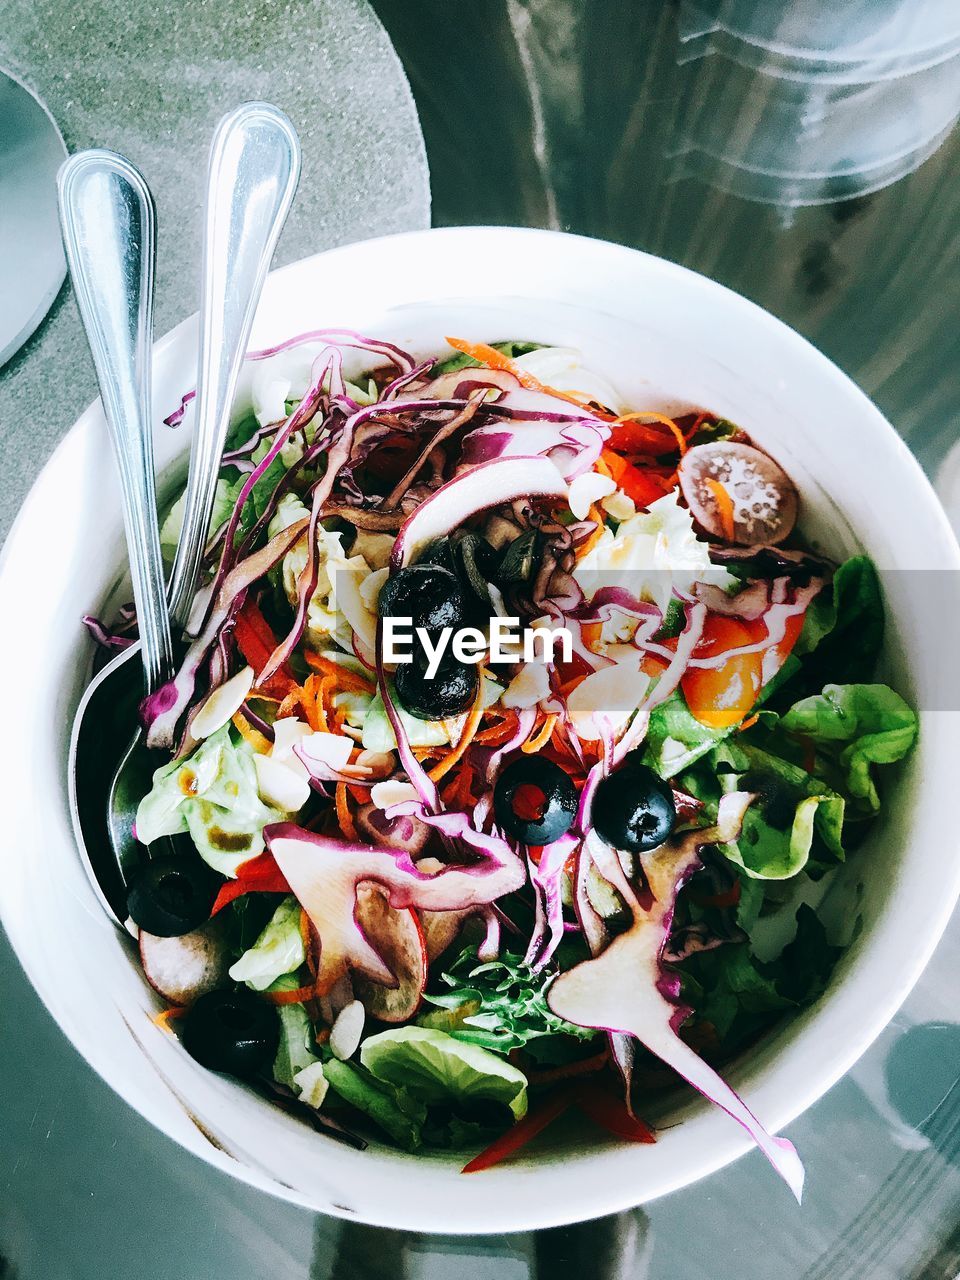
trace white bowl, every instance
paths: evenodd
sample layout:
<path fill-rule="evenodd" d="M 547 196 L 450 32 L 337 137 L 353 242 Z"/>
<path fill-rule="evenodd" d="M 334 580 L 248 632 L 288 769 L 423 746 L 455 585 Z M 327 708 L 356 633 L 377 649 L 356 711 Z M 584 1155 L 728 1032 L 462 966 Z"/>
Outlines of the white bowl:
<path fill-rule="evenodd" d="M 889 609 L 888 665 L 897 686 L 923 710 L 921 743 L 895 784 L 870 843 L 848 863 L 834 897 L 840 905 L 861 881 L 864 928 L 819 1004 L 773 1034 L 729 1075 L 770 1129 L 780 1130 L 828 1089 L 870 1044 L 919 978 L 960 891 L 960 860 L 954 855 L 956 712 L 936 709 L 955 660 L 949 626 L 932 626 L 911 604 L 911 570 L 941 569 L 941 617 L 960 617 L 960 552 L 931 488 L 900 439 L 856 386 L 804 340 L 748 301 L 689 271 L 620 246 L 549 232 L 488 228 L 425 231 L 353 245 L 289 266 L 270 277 L 254 331 L 256 348 L 317 326 L 351 326 L 424 352 L 441 349 L 445 333 L 489 340 L 515 336 L 575 346 L 637 406 L 702 404 L 737 421 L 783 462 L 802 488 L 806 527 L 838 555 L 862 544 L 883 572 Z M 739 1127 L 718 1109 L 692 1099 L 674 1111 L 655 1146 L 612 1145 L 583 1130 L 558 1130 L 537 1152 L 483 1174 L 463 1177 L 449 1156 L 411 1157 L 377 1146 L 360 1153 L 332 1144 L 239 1086 L 200 1068 L 149 1018 L 158 1006 L 130 954 L 95 902 L 74 849 L 64 795 L 68 730 L 92 654 L 78 619 L 116 591 L 124 554 L 114 468 L 98 403 L 69 432 L 36 482 L 6 545 L 0 569 L 0 669 L 23 700 L 4 737 L 5 822 L 0 915 L 28 976 L 67 1036 L 107 1082 L 147 1119 L 193 1153 L 251 1184 L 324 1212 L 390 1227 L 439 1232 L 499 1232 L 547 1226 L 617 1211 L 675 1190 L 732 1161 L 751 1146 Z M 196 323 L 191 319 L 157 343 L 154 385 L 158 421 L 194 383 Z M 158 464 L 182 471 L 186 433 L 157 428 Z"/>

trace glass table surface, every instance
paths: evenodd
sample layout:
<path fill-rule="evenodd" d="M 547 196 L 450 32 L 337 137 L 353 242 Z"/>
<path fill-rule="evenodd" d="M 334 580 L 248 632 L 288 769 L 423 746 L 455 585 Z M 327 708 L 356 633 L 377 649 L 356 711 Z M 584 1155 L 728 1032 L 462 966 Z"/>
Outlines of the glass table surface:
<path fill-rule="evenodd" d="M 682 1192 L 614 1218 L 554 1231 L 498 1238 L 423 1237 L 339 1224 L 253 1191 L 187 1156 L 127 1108 L 81 1061 L 51 1021 L 0 940 L 0 1278 L 14 1280 L 84 1280 L 88 1277 L 306 1277 L 336 1280 L 388 1277 L 521 1280 L 575 1267 L 586 1277 L 666 1280 L 814 1280 L 953 1280 L 960 1270 L 960 924 L 955 920 L 920 983 L 893 1022 L 855 1068 L 789 1130 L 808 1167 L 805 1203 L 799 1210 L 756 1153 Z M 719 166 L 699 131 L 712 101 L 708 83 L 726 75 L 716 53 L 692 59 L 682 39 L 687 5 L 641 0 L 627 6 L 608 0 L 484 0 L 454 7 L 448 0 L 375 0 L 409 78 L 427 146 L 435 224 L 508 223 L 559 227 L 624 242 L 681 262 L 744 293 L 812 339 L 878 403 L 936 481 L 950 513 L 960 520 L 960 464 L 954 451 L 960 407 L 960 134 L 947 128 L 899 179 L 873 191 L 862 191 L 854 138 L 845 173 L 822 182 L 813 204 L 797 205 L 798 182 L 782 174 L 764 186 L 765 203 L 743 194 L 752 134 L 731 116 L 735 148 Z M 427 201 L 412 194 L 421 162 L 414 119 L 398 128 L 410 159 L 398 184 L 384 181 L 362 226 L 342 207 L 331 237 L 295 221 L 283 249 L 288 260 L 342 238 L 425 224 Z M 18 439 L 8 415 L 63 352 L 81 359 L 60 309 L 0 380 L 0 427 L 8 444 Z M 43 457 L 93 393 L 85 363 L 77 400 L 62 408 L 3 495 L 5 523 Z M 221 37 L 220 56 L 250 68 L 269 56 L 250 36 L 248 0 L 230 0 L 235 30 Z M 40 56 L 26 3 L 16 23 L 0 34 L 0 64 Z M 70 143 L 92 143 L 73 104 L 40 83 Z M 336 12 L 370 22 L 364 4 L 329 2 L 302 9 L 301 20 L 334 23 Z M 756 70 L 742 93 L 774 110 L 783 87 Z M 138 108 L 145 151 L 157 132 L 156 104 Z M 291 115 L 307 103 L 302 83 L 288 85 Z M 194 308 L 183 302 L 162 315 L 161 330 Z M 179 101 L 163 119 L 168 138 L 176 136 Z M 815 97 L 819 85 L 792 90 Z"/>

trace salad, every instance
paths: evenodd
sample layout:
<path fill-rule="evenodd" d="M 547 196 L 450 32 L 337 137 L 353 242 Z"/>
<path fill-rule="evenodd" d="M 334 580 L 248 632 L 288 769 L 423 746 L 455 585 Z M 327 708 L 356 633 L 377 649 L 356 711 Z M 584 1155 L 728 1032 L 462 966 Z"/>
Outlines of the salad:
<path fill-rule="evenodd" d="M 136 838 L 152 850 L 130 887 L 129 912 L 145 975 L 167 1005 L 158 1018 L 203 1066 L 241 1078 L 335 1139 L 361 1147 L 370 1138 L 413 1152 L 464 1151 L 474 1172 L 507 1158 L 568 1110 L 623 1141 L 654 1142 L 653 1102 L 682 1078 L 740 1122 L 799 1198 L 804 1172 L 791 1143 L 769 1134 L 721 1074 L 780 1018 L 818 998 L 850 937 L 829 935 L 818 906 L 831 871 L 855 850 L 882 808 L 883 768 L 908 754 L 919 730 L 915 712 L 874 674 L 884 635 L 878 575 L 864 556 L 833 564 L 799 534 L 800 496 L 782 468 L 734 424 L 707 411 L 635 412 L 574 351 L 523 342 L 471 343 L 451 337 L 447 353 L 419 360 L 392 344 L 345 331 L 317 331 L 248 357 L 246 391 L 224 455 L 204 574 L 175 677 L 143 702 L 141 716 L 160 764 L 136 814 Z M 104 645 L 127 644 L 136 624 L 128 608 L 111 629 L 89 620 Z M 165 517 L 161 541 L 175 549 L 183 499 Z M 191 410 L 189 395 L 167 422 L 175 428 Z"/>

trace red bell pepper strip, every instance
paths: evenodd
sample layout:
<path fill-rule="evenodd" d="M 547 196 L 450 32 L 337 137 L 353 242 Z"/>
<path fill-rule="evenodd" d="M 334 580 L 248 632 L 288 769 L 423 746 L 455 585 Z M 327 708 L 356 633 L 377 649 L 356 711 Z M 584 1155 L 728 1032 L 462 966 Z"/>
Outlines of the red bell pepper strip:
<path fill-rule="evenodd" d="M 257 674 L 263 669 L 278 645 L 278 641 L 269 624 L 254 601 L 248 598 L 236 616 L 234 634 L 238 647 L 247 662 Z M 271 678 L 258 688 L 263 693 L 281 700 L 297 684 L 289 663 L 285 662 Z"/>
<path fill-rule="evenodd" d="M 575 1097 L 575 1105 L 588 1118 L 611 1134 L 624 1140 L 650 1144 L 656 1141 L 655 1135 L 644 1122 L 629 1112 L 623 1099 L 599 1083 L 591 1082 L 582 1085 Z"/>
<path fill-rule="evenodd" d="M 515 1124 L 463 1167 L 462 1173 L 472 1173 L 488 1169 L 497 1165 L 520 1150 L 539 1134 L 551 1123 L 570 1108 L 574 1100 L 573 1089 L 564 1088 L 554 1092 L 546 1098 L 533 1110 Z"/>
<path fill-rule="evenodd" d="M 613 481 L 631 498 L 638 508 L 645 508 L 672 490 L 675 486 L 666 476 L 649 469 L 642 469 L 629 462 L 610 449 L 604 448 L 601 457 Z"/>
<path fill-rule="evenodd" d="M 239 865 L 236 879 L 228 881 L 220 890 L 213 904 L 211 915 L 215 915 L 228 904 L 237 898 L 250 892 L 291 893 L 289 885 L 272 855 L 267 851 Z"/>

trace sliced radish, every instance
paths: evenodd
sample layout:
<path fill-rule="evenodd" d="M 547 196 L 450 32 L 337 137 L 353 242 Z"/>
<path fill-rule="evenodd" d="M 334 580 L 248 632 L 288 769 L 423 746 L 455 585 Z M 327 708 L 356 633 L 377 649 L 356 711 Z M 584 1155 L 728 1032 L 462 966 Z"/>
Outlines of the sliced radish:
<path fill-rule="evenodd" d="M 195 931 L 176 937 L 159 937 L 140 929 L 139 942 L 141 962 L 145 976 L 159 994 L 175 1005 L 184 1006 L 225 983 L 230 962 L 224 922 L 219 918 L 207 922 Z"/>
<path fill-rule="evenodd" d="M 375 982 L 358 973 L 354 978 L 354 988 L 356 995 L 370 1015 L 384 1022 L 404 1022 L 415 1014 L 420 1005 L 427 978 L 427 950 L 416 912 L 411 908 L 391 908 L 386 894 L 375 884 L 363 884 L 358 887 L 356 914 L 358 923 L 393 975 L 397 985 L 392 987 Z"/>
<path fill-rule="evenodd" d="M 739 545 L 771 545 L 783 541 L 793 529 L 797 517 L 798 497 L 794 484 L 778 464 L 766 454 L 752 446 L 731 441 L 696 446 L 687 451 L 678 468 L 679 483 L 684 497 L 696 521 L 715 539 L 731 541 L 716 489 L 721 486 L 732 504 L 733 542 Z"/>

